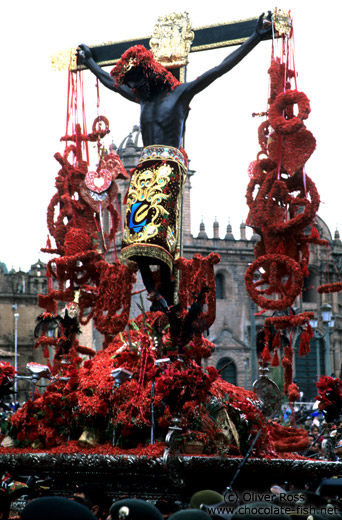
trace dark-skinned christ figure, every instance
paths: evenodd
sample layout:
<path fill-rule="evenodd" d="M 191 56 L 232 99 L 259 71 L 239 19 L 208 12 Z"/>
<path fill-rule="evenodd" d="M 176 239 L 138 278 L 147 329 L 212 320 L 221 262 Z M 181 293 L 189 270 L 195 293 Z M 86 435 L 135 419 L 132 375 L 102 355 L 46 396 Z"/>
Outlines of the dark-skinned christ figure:
<path fill-rule="evenodd" d="M 194 96 L 204 90 L 214 81 L 231 70 L 236 65 L 261 41 L 268 36 L 271 30 L 271 12 L 265 19 L 263 13 L 257 21 L 254 33 L 244 43 L 231 53 L 218 65 L 205 72 L 192 81 L 180 83 L 173 74 L 156 61 L 151 51 L 140 45 L 133 46 L 125 52 L 110 73 L 103 70 L 94 60 L 90 49 L 85 44 L 81 44 L 78 49 L 79 59 L 99 80 L 107 88 L 140 105 L 140 127 L 144 148 L 139 162 L 133 173 L 128 193 L 121 251 L 121 261 L 135 261 L 138 265 L 143 281 L 152 303 L 151 310 L 167 310 L 174 302 L 173 271 L 179 240 L 182 189 L 186 181 L 187 167 L 187 157 L 181 146 L 190 103 Z M 151 267 L 157 265 L 160 269 L 160 283 L 157 290 Z"/>

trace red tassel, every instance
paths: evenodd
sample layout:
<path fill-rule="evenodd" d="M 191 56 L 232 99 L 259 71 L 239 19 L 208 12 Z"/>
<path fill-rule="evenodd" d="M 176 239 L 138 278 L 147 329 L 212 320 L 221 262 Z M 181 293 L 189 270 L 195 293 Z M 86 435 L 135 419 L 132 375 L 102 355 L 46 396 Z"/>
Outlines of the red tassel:
<path fill-rule="evenodd" d="M 311 232 L 310 238 L 316 239 L 320 239 L 320 236 L 317 229 L 315 225 L 313 224 Z"/>
<path fill-rule="evenodd" d="M 288 399 L 290 403 L 295 403 L 293 402 L 299 401 L 300 395 L 298 386 L 295 383 L 291 383 L 288 388 Z"/>
<path fill-rule="evenodd" d="M 282 365 L 284 369 L 284 392 L 287 393 L 289 385 L 292 383 L 292 375 L 293 371 L 292 366 L 292 361 L 293 351 L 291 347 L 288 346 L 284 348 L 285 354 L 282 360 Z"/>
<path fill-rule="evenodd" d="M 278 349 L 275 349 L 274 352 L 271 364 L 272 367 L 275 367 L 280 366 L 280 361 L 278 353 Z"/>
<path fill-rule="evenodd" d="M 299 349 L 299 356 L 302 357 L 306 355 L 310 352 L 310 336 L 307 330 L 303 330 L 302 334 L 301 335 Z"/>
<path fill-rule="evenodd" d="M 273 339 L 272 343 L 272 347 L 276 349 L 281 347 L 281 340 L 280 333 L 278 330 L 277 332 Z"/>
<path fill-rule="evenodd" d="M 309 276 L 309 270 L 307 264 L 307 262 L 303 262 L 302 267 L 302 273 L 304 278 L 310 277 Z"/>
<path fill-rule="evenodd" d="M 314 336 L 314 335 L 312 327 L 309 322 L 308 324 L 307 322 L 306 327 L 307 333 L 308 333 L 310 337 L 310 341 Z"/>
<path fill-rule="evenodd" d="M 271 360 L 271 356 L 268 345 L 266 343 L 265 345 L 261 355 L 261 358 L 264 363 L 269 363 Z"/>
<path fill-rule="evenodd" d="M 48 346 L 45 346 L 43 353 L 44 358 L 49 359 L 49 350 Z"/>

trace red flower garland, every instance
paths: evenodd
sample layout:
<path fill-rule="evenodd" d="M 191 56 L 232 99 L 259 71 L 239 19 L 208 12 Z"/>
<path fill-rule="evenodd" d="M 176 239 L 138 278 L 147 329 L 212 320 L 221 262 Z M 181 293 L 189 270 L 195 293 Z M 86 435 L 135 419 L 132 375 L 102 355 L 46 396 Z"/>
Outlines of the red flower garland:
<path fill-rule="evenodd" d="M 97 266 L 99 277 L 96 301 L 93 316 L 96 327 L 100 332 L 106 336 L 112 336 L 123 330 L 126 326 L 129 320 L 129 316 L 131 301 L 131 294 L 133 289 L 133 285 L 136 280 L 136 275 L 134 271 L 128 267 L 118 262 L 111 265 L 104 261 L 100 261 Z"/>
<path fill-rule="evenodd" d="M 273 129 L 281 134 L 291 134 L 301 129 L 304 125 L 303 120 L 308 118 L 310 111 L 310 103 L 308 98 L 303 92 L 299 92 L 295 90 L 286 90 L 285 92 L 279 93 L 270 107 L 268 112 L 269 122 Z M 298 104 L 298 116 L 293 116 L 285 120 L 284 113 L 296 103 Z"/>
<path fill-rule="evenodd" d="M 202 312 L 198 319 L 206 323 L 207 329 L 211 326 L 215 319 L 216 315 L 216 295 L 215 278 L 213 266 L 219 263 L 220 259 L 219 255 L 215 253 L 210 253 L 207 257 L 203 257 L 199 254 L 195 254 L 193 259 L 186 259 L 181 257 L 174 263 L 181 273 L 179 290 L 178 295 L 182 313 L 185 314 L 187 310 L 194 300 L 201 292 L 204 287 L 208 289 L 204 296 L 204 300 L 203 304 L 207 304 L 207 310 Z"/>
<path fill-rule="evenodd" d="M 304 233 L 305 228 L 312 225 L 320 203 L 320 198 L 314 183 L 303 170 L 305 164 L 315 149 L 316 143 L 312 134 L 305 128 L 304 121 L 310 113 L 310 102 L 305 94 L 291 89 L 291 80 L 296 74 L 288 68 L 289 59 L 282 63 L 280 58 L 273 58 L 268 72 L 270 77 L 270 88 L 269 107 L 266 121 L 260 124 L 258 131 L 258 138 L 261 150 L 249 168 L 250 181 L 247 188 L 246 197 L 249 210 L 247 222 L 261 237 L 253 249 L 256 259 L 248 268 L 245 275 L 245 283 L 247 291 L 252 300 L 264 309 L 281 310 L 291 307 L 296 298 L 302 291 L 304 277 L 308 276 L 309 243 L 322 244 L 322 240 L 314 234 L 314 226 L 310 236 Z M 303 327 L 299 348 L 299 355 L 306 355 L 310 350 L 310 341 L 314 333 L 309 325 L 310 313 L 303 313 L 297 316 L 274 316 L 265 320 L 265 338 L 269 328 L 274 327 L 278 331 L 274 337 L 274 354 L 272 360 L 269 351 L 269 340 L 266 341 L 261 357 L 275 367 L 279 364 L 278 352 L 280 336 L 279 331 L 289 327 Z M 282 365 L 284 369 L 284 391 L 288 393 L 292 378 L 292 360 L 293 352 L 291 345 L 286 347 Z M 294 116 L 294 104 L 298 104 L 298 116 Z M 280 295 L 279 299 L 274 299 L 274 295 Z M 260 159 L 263 154 L 267 158 Z"/>
<path fill-rule="evenodd" d="M 342 290 L 342 282 L 335 282 L 331 283 L 325 284 L 319 286 L 317 290 L 319 294 L 325 293 L 329 293 L 338 292 Z"/>
<path fill-rule="evenodd" d="M 304 313 L 290 315 L 286 316 L 277 316 L 267 317 L 265 320 L 265 326 L 267 327 L 274 326 L 277 330 L 281 330 L 287 328 L 297 327 L 302 326 L 309 323 L 310 320 L 314 318 L 314 312 L 302 312 Z"/>

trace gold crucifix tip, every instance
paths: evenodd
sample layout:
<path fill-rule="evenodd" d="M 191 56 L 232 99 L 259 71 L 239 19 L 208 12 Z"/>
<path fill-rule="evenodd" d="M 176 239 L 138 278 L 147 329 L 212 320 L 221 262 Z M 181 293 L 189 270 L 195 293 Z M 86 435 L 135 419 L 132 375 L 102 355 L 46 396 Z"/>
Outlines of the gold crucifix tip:
<path fill-rule="evenodd" d="M 284 35 L 289 36 L 291 32 L 292 28 L 292 24 L 290 15 L 289 11 L 285 11 L 284 9 L 276 7 L 273 12 L 273 21 L 275 30 L 279 33 L 280 36 Z"/>
<path fill-rule="evenodd" d="M 77 50 L 74 46 L 68 50 L 60 51 L 54 53 L 51 58 L 51 65 L 52 69 L 57 71 L 68 70 L 77 70 L 77 56 L 76 52 Z"/>

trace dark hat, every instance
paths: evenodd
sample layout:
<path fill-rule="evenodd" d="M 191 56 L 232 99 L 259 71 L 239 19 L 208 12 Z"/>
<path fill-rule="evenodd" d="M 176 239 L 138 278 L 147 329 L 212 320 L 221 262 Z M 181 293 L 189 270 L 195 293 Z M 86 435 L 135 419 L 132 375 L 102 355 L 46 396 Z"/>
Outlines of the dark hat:
<path fill-rule="evenodd" d="M 196 509 L 200 509 L 200 506 L 204 504 L 209 506 L 214 505 L 220 503 L 224 501 L 224 496 L 215 491 L 211 490 L 202 490 L 193 494 L 190 500 L 190 504 L 191 508 Z"/>
<path fill-rule="evenodd" d="M 145 501 L 138 499 L 123 499 L 116 502 L 111 506 L 110 510 L 111 518 L 114 520 L 163 520 L 163 517 L 159 510 L 151 504 Z"/>
<path fill-rule="evenodd" d="M 96 518 L 88 508 L 81 504 L 69 499 L 60 497 L 54 497 L 45 497 L 34 499 L 33 501 L 26 505 L 21 514 L 21 519 L 24 520 L 91 520 L 96 520 Z"/>
<path fill-rule="evenodd" d="M 189 509 L 185 510 L 181 510 L 175 513 L 169 517 L 169 520 L 211 520 L 211 516 L 207 513 L 201 510 L 195 509 Z"/>
<path fill-rule="evenodd" d="M 342 497 L 342 478 L 323 478 L 319 486 L 319 492 L 320 496 L 335 497 Z"/>

